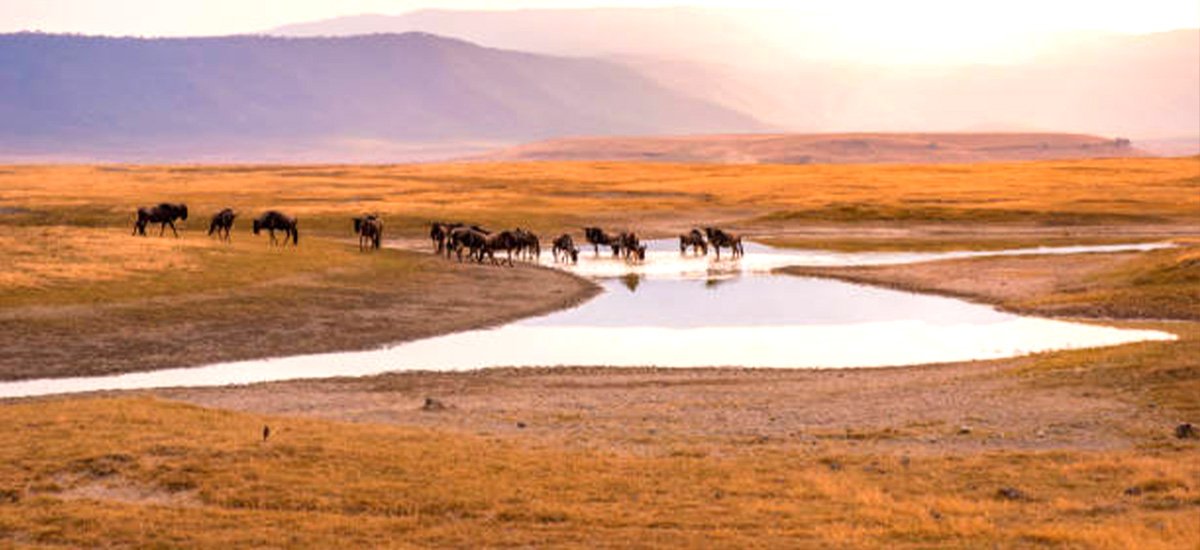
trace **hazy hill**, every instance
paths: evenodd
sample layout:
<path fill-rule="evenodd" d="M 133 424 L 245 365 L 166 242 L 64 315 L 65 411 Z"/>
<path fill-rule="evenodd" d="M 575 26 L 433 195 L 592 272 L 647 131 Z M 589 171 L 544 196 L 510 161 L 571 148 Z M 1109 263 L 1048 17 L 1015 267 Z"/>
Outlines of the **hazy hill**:
<path fill-rule="evenodd" d="M 768 10 L 667 8 L 471 11 L 424 10 L 397 16 L 369 15 L 290 25 L 269 32 L 294 35 L 350 34 L 377 31 L 420 30 L 469 39 L 485 45 L 538 52 L 607 57 L 625 63 L 673 90 L 744 112 L 780 128 L 805 132 L 888 131 L 960 131 L 976 128 L 1023 127 L 1148 138 L 1193 138 L 1200 149 L 1200 28 L 1138 35 L 1109 32 L 1048 32 L 1008 37 L 1004 47 L 984 52 L 958 52 L 949 44 L 941 63 L 901 64 L 886 58 L 890 49 L 904 50 L 904 41 L 864 46 L 831 34 L 821 21 L 801 14 Z"/>
<path fill-rule="evenodd" d="M 749 164 L 786 164 L 945 163 L 1145 156 L 1145 152 L 1128 143 L 1088 135 L 1041 133 L 862 133 L 858 134 L 781 134 L 603 138 L 570 138 L 550 140 L 501 150 L 471 158 L 482 161 L 539 161 L 594 160 L 675 162 L 707 162 Z"/>
<path fill-rule="evenodd" d="M 111 38 L 21 33 L 0 36 L 0 152 L 12 156 L 85 151 L 145 152 L 137 158 L 204 154 L 214 158 L 258 157 L 254 150 L 294 153 L 304 159 L 359 160 L 354 151 L 381 147 L 392 152 L 406 143 L 517 142 L 563 135 L 616 135 L 674 132 L 755 131 L 763 127 L 751 118 L 712 103 L 674 93 L 624 66 L 604 61 L 544 56 L 480 47 L 466 42 L 419 33 L 333 38 L 226 37 L 178 39 Z"/>

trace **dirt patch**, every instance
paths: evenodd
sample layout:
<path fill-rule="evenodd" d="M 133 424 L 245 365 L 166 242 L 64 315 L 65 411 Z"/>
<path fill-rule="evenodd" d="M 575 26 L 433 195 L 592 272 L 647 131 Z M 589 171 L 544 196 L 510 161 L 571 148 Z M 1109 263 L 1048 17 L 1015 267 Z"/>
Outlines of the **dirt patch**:
<path fill-rule="evenodd" d="M 559 369 L 499 369 L 468 373 L 397 373 L 368 378 L 284 382 L 234 388 L 161 390 L 156 395 L 217 408 L 370 423 L 398 424 L 522 439 L 543 444 L 578 446 L 638 454 L 670 452 L 680 447 L 700 447 L 706 453 L 722 453 L 757 444 L 805 448 L 831 444 L 854 447 L 869 452 L 924 454 L 1007 450 L 1116 449 L 1133 445 L 1129 433 L 1155 430 L 1159 421 L 1145 410 L 1094 391 L 1062 387 L 1030 391 L 1016 378 L 998 375 L 1029 359 L 905 368 L 826 370 L 648 369 L 567 368 Z M 431 396 L 447 408 L 430 413 L 423 405 Z"/>
<path fill-rule="evenodd" d="M 143 485 L 123 478 L 115 478 L 99 482 L 84 483 L 61 491 L 49 494 L 64 500 L 88 500 L 126 504 L 180 507 L 195 507 L 203 505 L 193 491 L 171 491 L 160 487 Z"/>

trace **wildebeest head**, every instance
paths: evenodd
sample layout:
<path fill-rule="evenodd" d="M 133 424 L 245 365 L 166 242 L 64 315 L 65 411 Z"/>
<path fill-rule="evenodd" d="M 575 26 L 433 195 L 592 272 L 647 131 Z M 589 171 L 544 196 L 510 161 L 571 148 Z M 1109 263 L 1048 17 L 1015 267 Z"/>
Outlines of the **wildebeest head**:
<path fill-rule="evenodd" d="M 255 219 L 253 222 L 253 234 L 258 235 L 262 226 L 262 222 L 261 219 Z"/>
<path fill-rule="evenodd" d="M 359 217 L 355 217 L 351 219 L 353 220 L 354 232 L 360 235 L 363 222 L 364 222 L 364 218 Z"/>
<path fill-rule="evenodd" d="M 187 221 L 188 217 L 188 209 L 186 204 L 180 204 L 176 206 L 180 219 Z"/>

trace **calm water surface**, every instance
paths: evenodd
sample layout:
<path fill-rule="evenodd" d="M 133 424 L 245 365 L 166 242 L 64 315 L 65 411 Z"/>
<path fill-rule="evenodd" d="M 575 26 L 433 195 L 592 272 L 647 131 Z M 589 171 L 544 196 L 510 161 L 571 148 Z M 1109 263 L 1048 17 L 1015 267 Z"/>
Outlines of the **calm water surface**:
<path fill-rule="evenodd" d="M 493 329 L 463 332 L 369 351 L 325 354 L 250 361 L 104 377 L 55 379 L 0 383 L 0 398 L 109 389 L 238 384 L 287 379 L 368 375 L 397 370 L 458 370 L 505 366 L 630 366 L 867 367 L 1007 357 L 1043 351 L 1112 345 L 1136 341 L 1173 339 L 1163 332 L 1127 330 L 1011 315 L 989 307 L 943 297 L 906 293 L 827 280 L 771 275 L 770 270 L 787 265 L 858 265 L 898 263 L 998 254 L 993 253 L 878 253 L 848 254 L 819 251 L 786 251 L 748 243 L 742 260 L 682 257 L 673 241 L 652 242 L 646 262 L 634 265 L 589 251 L 581 253 L 580 265 L 565 268 L 597 280 L 606 292 L 579 307 Z M 1123 245 L 1004 251 L 999 255 L 1151 249 L 1164 245 Z"/>

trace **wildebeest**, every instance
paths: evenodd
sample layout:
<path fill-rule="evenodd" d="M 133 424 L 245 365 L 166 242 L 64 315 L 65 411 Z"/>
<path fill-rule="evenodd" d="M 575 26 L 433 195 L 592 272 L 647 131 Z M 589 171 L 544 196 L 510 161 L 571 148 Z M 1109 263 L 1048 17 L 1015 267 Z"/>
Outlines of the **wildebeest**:
<path fill-rule="evenodd" d="M 703 233 L 697 229 L 693 229 L 688 233 L 679 236 L 680 248 L 680 253 L 684 255 L 690 246 L 695 254 L 702 255 L 707 255 L 708 244 Z"/>
<path fill-rule="evenodd" d="M 721 247 L 730 248 L 731 254 L 734 258 L 744 255 L 741 237 L 735 234 L 725 232 L 718 228 L 706 227 L 705 232 L 709 242 L 715 250 L 718 260 Z"/>
<path fill-rule="evenodd" d="M 555 239 L 554 238 L 552 251 L 556 262 L 558 261 L 561 253 L 564 261 L 569 258 L 572 263 L 577 263 L 579 249 L 574 245 L 573 238 L 568 234 L 564 234 Z"/>
<path fill-rule="evenodd" d="M 160 223 L 160 237 L 164 234 L 166 226 L 170 225 L 176 238 L 178 234 L 174 223 L 176 219 L 187 220 L 188 216 L 187 204 L 161 203 L 152 207 L 139 207 L 137 211 L 137 217 L 132 234 L 146 235 L 145 228 L 148 223 Z"/>
<path fill-rule="evenodd" d="M 594 246 L 594 252 L 598 257 L 598 249 L 600 245 L 611 246 L 614 251 L 614 256 L 618 253 L 619 247 L 618 236 L 607 234 L 601 228 L 595 227 L 585 227 L 584 230 L 586 241 Z"/>
<path fill-rule="evenodd" d="M 445 251 L 448 257 L 453 253 L 457 253 L 458 261 L 463 262 L 463 251 L 468 250 L 467 258 L 482 261 L 483 248 L 487 238 L 490 234 L 474 226 L 462 226 L 451 229 L 445 237 Z"/>
<path fill-rule="evenodd" d="M 495 234 L 485 236 L 482 249 L 478 258 L 481 263 L 484 255 L 490 258 L 493 264 L 499 263 L 494 255 L 497 250 L 504 250 L 506 253 L 506 261 L 509 266 L 513 266 L 512 253 L 517 249 L 518 245 L 519 239 L 516 233 L 509 231 L 502 231 Z"/>
<path fill-rule="evenodd" d="M 449 257 L 449 252 L 447 249 L 447 239 L 451 231 L 466 225 L 462 223 L 446 223 L 434 221 L 430 223 L 430 237 L 437 253 L 445 252 Z"/>
<path fill-rule="evenodd" d="M 619 255 L 629 260 L 631 256 L 637 253 L 639 248 L 643 248 L 643 257 L 644 255 L 644 249 L 635 233 L 631 232 L 621 232 L 612 244 L 614 256 Z"/>
<path fill-rule="evenodd" d="M 633 247 L 625 249 L 626 251 L 625 258 L 627 262 L 640 262 L 645 260 L 646 245 L 642 244 L 639 244 Z"/>
<path fill-rule="evenodd" d="M 540 242 L 536 234 L 518 227 L 516 230 L 512 232 L 516 240 L 515 248 L 519 256 L 528 259 L 536 259 L 540 258 Z"/>
<path fill-rule="evenodd" d="M 361 217 L 357 217 L 353 218 L 354 230 L 359 236 L 360 251 L 365 250 L 365 246 L 368 242 L 372 248 L 377 249 L 380 248 L 383 229 L 383 222 L 375 214 L 371 214 Z"/>
<path fill-rule="evenodd" d="M 297 219 L 293 217 L 274 210 L 270 210 L 261 215 L 260 217 L 254 220 L 253 229 L 253 234 L 258 235 L 262 229 L 270 231 L 270 243 L 273 245 L 277 243 L 275 231 L 280 230 L 285 232 L 285 237 L 282 243 L 286 246 L 288 240 L 290 237 L 294 245 L 298 245 L 298 238 Z"/>
<path fill-rule="evenodd" d="M 230 208 L 226 208 L 213 215 L 208 232 L 210 236 L 215 233 L 222 240 L 227 241 L 231 241 L 231 229 L 237 212 Z"/>
<path fill-rule="evenodd" d="M 447 258 L 456 252 L 461 256 L 460 248 L 461 244 L 455 235 L 460 236 L 467 230 L 484 235 L 490 235 L 489 231 L 477 225 L 470 225 L 463 223 L 446 223 L 432 222 L 438 226 L 431 229 L 431 237 L 434 241 L 437 252 L 444 252 Z M 436 233 L 440 232 L 440 236 Z"/>

